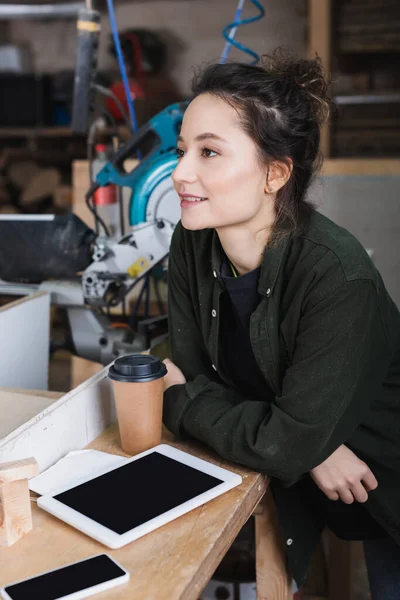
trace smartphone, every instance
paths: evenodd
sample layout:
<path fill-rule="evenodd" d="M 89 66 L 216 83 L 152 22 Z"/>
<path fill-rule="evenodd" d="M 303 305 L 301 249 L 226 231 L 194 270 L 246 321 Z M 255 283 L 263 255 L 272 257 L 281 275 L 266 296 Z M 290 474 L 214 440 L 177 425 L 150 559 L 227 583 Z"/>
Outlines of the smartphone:
<path fill-rule="evenodd" d="M 37 575 L 31 578 L 9 584 L 0 590 L 0 596 L 5 600 L 79 600 L 101 592 L 129 581 L 130 574 L 106 554 L 102 554 Z"/>

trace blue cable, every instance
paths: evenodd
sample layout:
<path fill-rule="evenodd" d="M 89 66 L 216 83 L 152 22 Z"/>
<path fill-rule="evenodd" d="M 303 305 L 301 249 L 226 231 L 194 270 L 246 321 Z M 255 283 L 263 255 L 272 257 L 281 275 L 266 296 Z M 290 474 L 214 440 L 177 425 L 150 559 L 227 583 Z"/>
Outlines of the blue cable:
<path fill-rule="evenodd" d="M 131 96 L 128 79 L 125 67 L 118 31 L 113 3 L 113 0 L 107 0 L 107 4 L 112 32 L 115 48 L 125 92 L 129 113 L 130 118 L 132 125 L 133 131 L 137 131 L 138 128 L 134 106 Z"/>
<path fill-rule="evenodd" d="M 237 27 L 231 27 L 229 24 L 228 28 L 230 28 L 228 40 L 226 41 L 224 49 L 219 62 L 222 64 L 226 62 L 227 58 L 232 46 L 231 40 L 233 40 L 236 33 Z M 239 23 L 241 18 L 243 7 L 246 0 L 239 0 L 234 19 L 234 23 Z"/>
<path fill-rule="evenodd" d="M 234 40 L 234 36 L 236 32 L 237 27 L 255 22 L 263 18 L 265 14 L 265 10 L 258 0 L 251 0 L 252 4 L 260 11 L 259 14 L 253 17 L 245 19 L 240 19 L 244 3 L 244 0 L 240 0 L 236 12 L 234 22 L 226 26 L 223 31 L 223 34 L 227 42 L 221 57 L 220 63 L 225 63 L 227 59 L 231 46 L 234 46 L 240 50 L 253 57 L 251 64 L 256 64 L 260 59 L 259 55 L 256 52 Z M 232 36 L 228 35 L 232 32 Z"/>

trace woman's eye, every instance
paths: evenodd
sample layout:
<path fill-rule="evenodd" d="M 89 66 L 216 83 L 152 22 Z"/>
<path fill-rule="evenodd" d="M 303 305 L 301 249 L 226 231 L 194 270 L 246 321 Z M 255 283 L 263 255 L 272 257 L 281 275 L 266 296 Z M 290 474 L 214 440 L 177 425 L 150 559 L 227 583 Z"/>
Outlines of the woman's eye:
<path fill-rule="evenodd" d="M 181 149 L 180 148 L 176 148 L 176 153 L 178 157 L 178 158 L 182 158 L 184 154 L 184 151 Z"/>
<path fill-rule="evenodd" d="M 217 155 L 217 153 L 208 148 L 203 148 L 202 151 L 203 156 L 208 157 L 212 157 Z"/>

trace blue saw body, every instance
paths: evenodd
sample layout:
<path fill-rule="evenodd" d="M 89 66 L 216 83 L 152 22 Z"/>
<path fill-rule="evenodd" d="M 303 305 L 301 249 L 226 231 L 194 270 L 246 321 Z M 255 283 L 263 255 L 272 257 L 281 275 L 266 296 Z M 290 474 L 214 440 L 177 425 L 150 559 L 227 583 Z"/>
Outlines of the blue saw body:
<path fill-rule="evenodd" d="M 151 195 L 155 190 L 165 179 L 170 177 L 177 164 L 176 146 L 184 112 L 189 102 L 184 102 L 171 105 L 156 115 L 136 132 L 123 148 L 118 151 L 112 162 L 106 164 L 96 177 L 96 183 L 100 186 L 115 184 L 122 187 L 127 187 L 132 190 L 129 209 L 129 224 L 133 226 L 146 221 L 146 210 Z M 136 167 L 129 173 L 124 170 L 124 161 L 134 156 L 141 151 L 141 146 L 151 143 L 151 149 Z"/>

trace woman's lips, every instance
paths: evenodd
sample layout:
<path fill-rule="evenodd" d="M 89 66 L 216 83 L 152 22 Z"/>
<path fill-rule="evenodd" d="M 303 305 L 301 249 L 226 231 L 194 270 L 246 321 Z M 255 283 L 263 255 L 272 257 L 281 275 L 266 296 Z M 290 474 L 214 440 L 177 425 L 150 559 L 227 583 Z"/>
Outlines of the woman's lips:
<path fill-rule="evenodd" d="M 192 207 L 198 205 L 207 200 L 207 198 L 198 197 L 196 196 L 184 195 L 180 195 L 181 203 L 181 207 L 183 208 Z"/>

